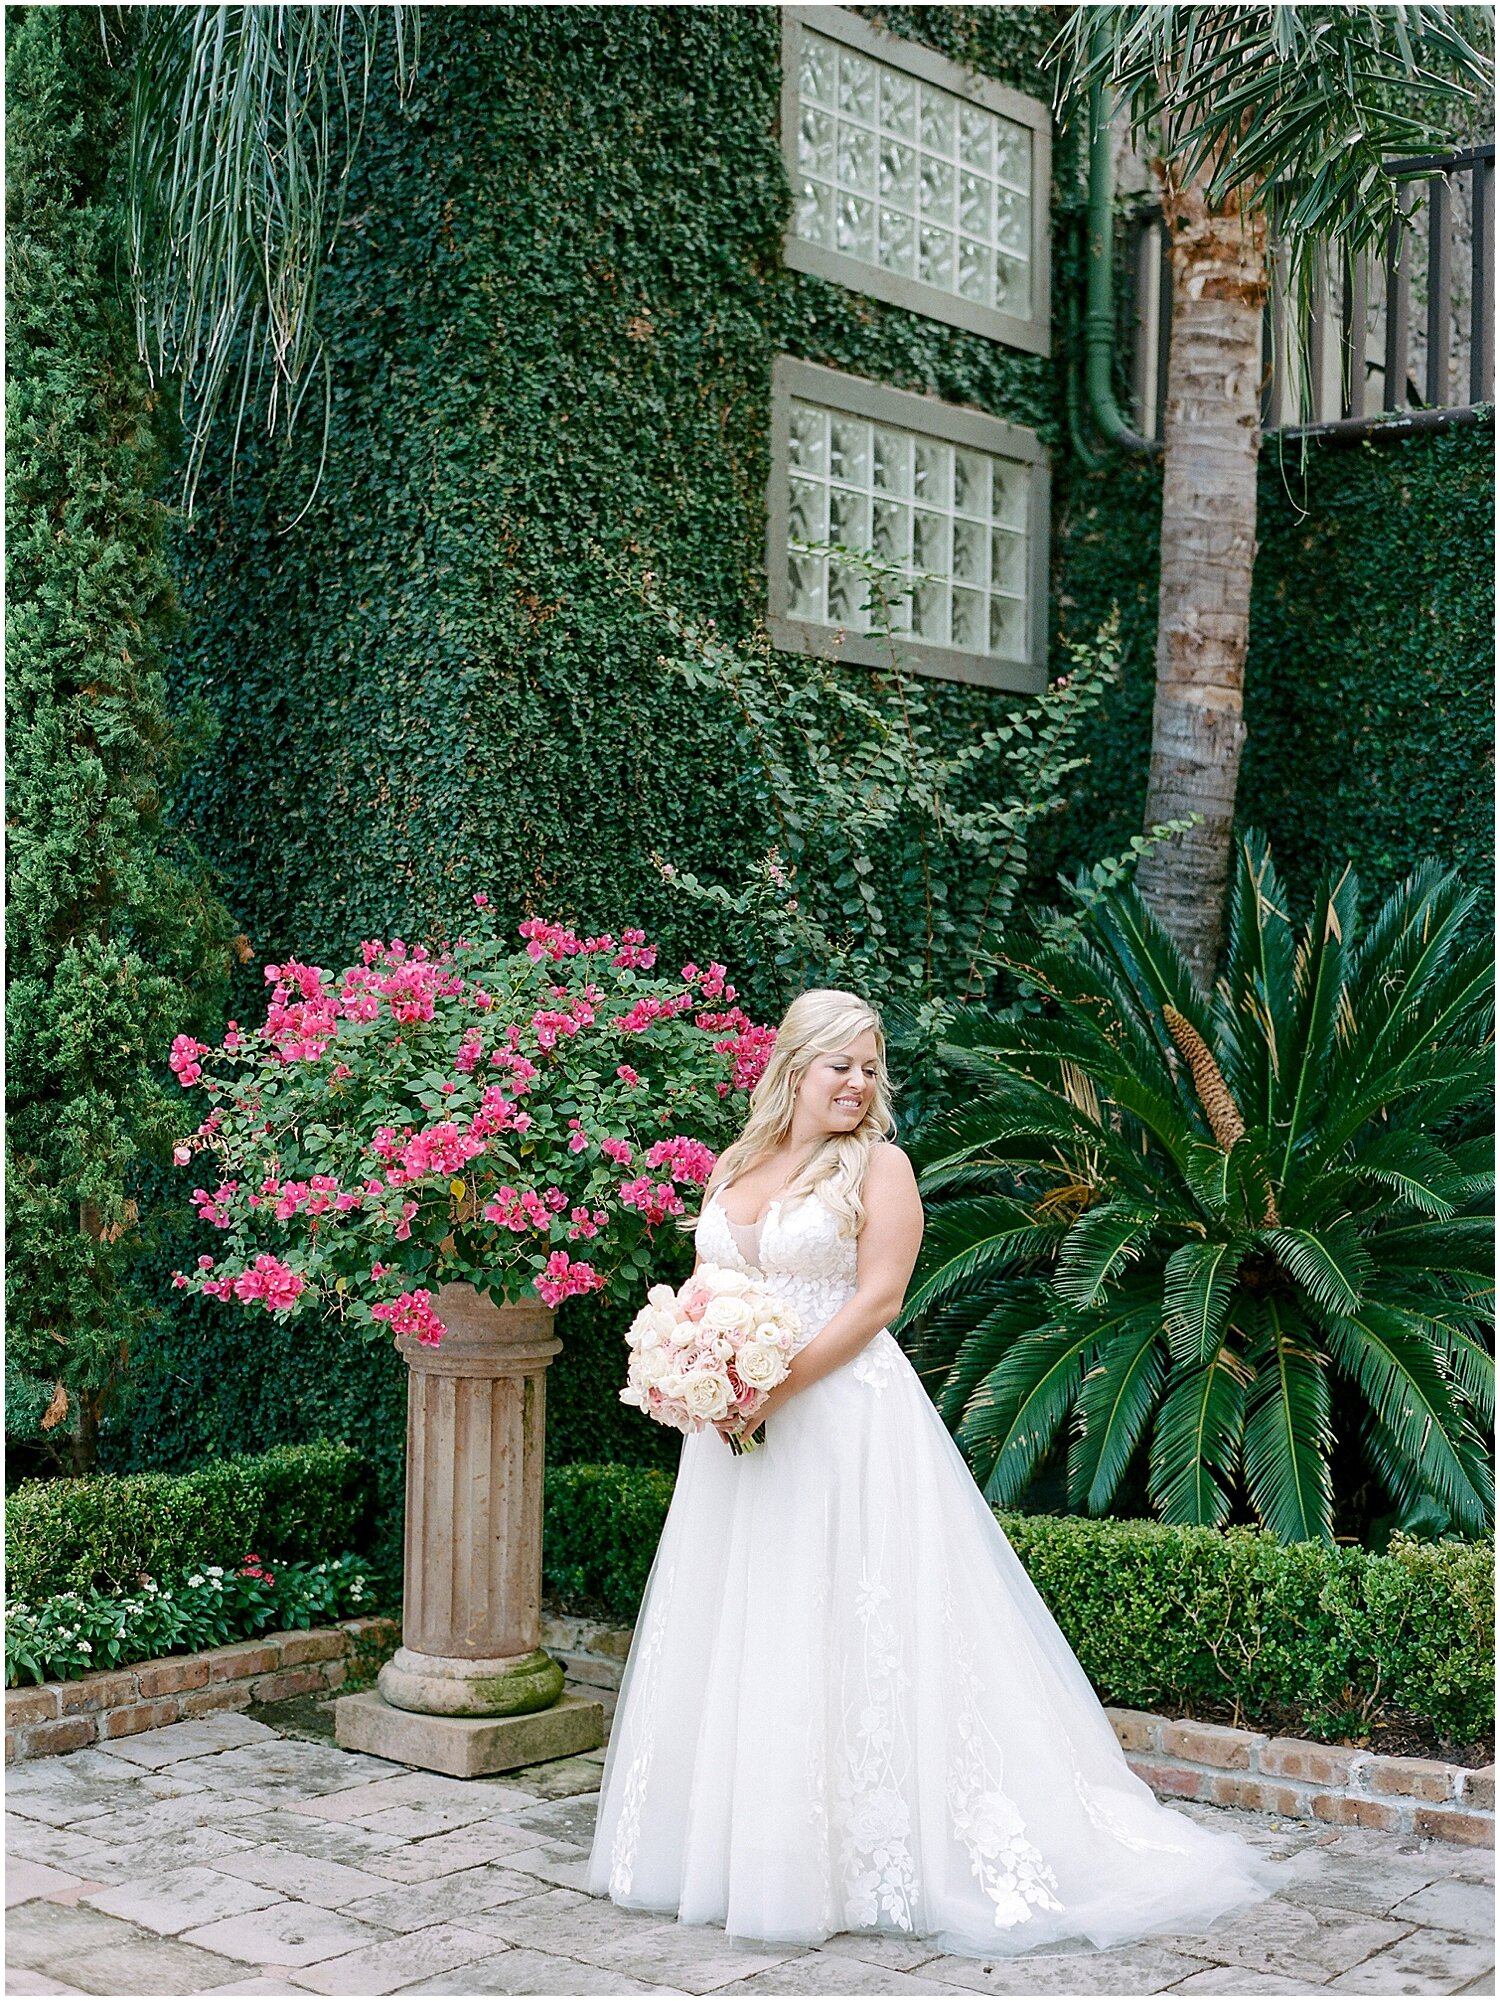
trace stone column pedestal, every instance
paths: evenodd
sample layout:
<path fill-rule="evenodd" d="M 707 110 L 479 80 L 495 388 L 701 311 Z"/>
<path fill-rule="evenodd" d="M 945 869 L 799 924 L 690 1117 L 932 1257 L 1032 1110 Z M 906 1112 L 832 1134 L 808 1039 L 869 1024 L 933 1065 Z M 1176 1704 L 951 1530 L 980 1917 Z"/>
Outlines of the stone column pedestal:
<path fill-rule="evenodd" d="M 539 1304 L 496 1306 L 470 1285 L 445 1285 L 433 1303 L 447 1331 L 435 1349 L 403 1336 L 398 1344 L 409 1366 L 403 1644 L 379 1676 L 379 1693 L 341 1698 L 335 1709 L 339 1743 L 460 1776 L 504 1769 L 597 1746 L 603 1737 L 602 1704 L 563 1695 L 563 1669 L 539 1647 L 544 1450 L 544 1372 L 562 1344 L 553 1334 L 553 1312 Z"/>

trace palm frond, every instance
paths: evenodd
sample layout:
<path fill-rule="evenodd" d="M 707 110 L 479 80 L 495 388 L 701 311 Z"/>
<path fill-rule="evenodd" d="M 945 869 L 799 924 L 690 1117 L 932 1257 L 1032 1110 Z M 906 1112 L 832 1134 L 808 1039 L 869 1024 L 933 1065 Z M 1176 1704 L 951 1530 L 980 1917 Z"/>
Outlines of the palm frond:
<path fill-rule="evenodd" d="M 1349 4 L 1338 6 L 1110 6 L 1074 9 L 1054 46 L 1063 68 L 1058 97 L 1067 108 L 1098 81 L 1122 95 L 1137 133 L 1155 132 L 1155 148 L 1187 181 L 1204 181 L 1210 202 L 1264 202 L 1273 207 L 1299 282 L 1306 282 L 1309 246 L 1322 241 L 1356 255 L 1378 250 L 1402 219 L 1401 184 L 1390 169 L 1396 161 L 1446 149 L 1450 135 L 1444 120 L 1456 102 L 1481 107 L 1492 93 L 1492 40 L 1477 9 Z"/>
<path fill-rule="evenodd" d="M 1171 1380 L 1154 1429 L 1150 1465 L 1150 1493 L 1163 1521 L 1216 1526 L 1226 1520 L 1232 1504 L 1231 1483 L 1243 1433 L 1246 1384 L 1243 1367 L 1221 1349 L 1210 1363 L 1185 1370 Z"/>
<path fill-rule="evenodd" d="M 1100 1515 L 1110 1506 L 1156 1405 L 1165 1373 L 1160 1346 L 1160 1313 L 1154 1300 L 1147 1302 L 1100 1344 L 1086 1369 L 1078 1400 L 1078 1429 L 1068 1456 L 1068 1489 L 1070 1504 Z"/>
<path fill-rule="evenodd" d="M 1086 1212 L 1069 1230 L 1059 1246 L 1053 1278 L 1054 1289 L 1073 1309 L 1086 1310 L 1099 1304 L 1113 1279 L 1142 1254 L 1145 1244 L 1159 1220 L 1154 1212 L 1131 1202 L 1109 1202 Z"/>
<path fill-rule="evenodd" d="M 1083 1359 L 1094 1337 L 1087 1324 L 1067 1323 L 1045 1326 L 1017 1339 L 973 1396 L 956 1435 L 959 1445 L 972 1456 L 976 1478 L 992 1505 L 1006 1505 L 1023 1493 L 1073 1404 L 1081 1379 Z"/>
<path fill-rule="evenodd" d="M 1165 1265 L 1164 1294 L 1166 1332 L 1173 1357 L 1179 1364 L 1206 1364 L 1216 1352 L 1234 1299 L 1239 1271 L 1253 1240 L 1247 1237 L 1221 1241 L 1189 1241 L 1172 1252 Z"/>
<path fill-rule="evenodd" d="M 1016 1341 L 1050 1324 L 1054 1307 L 1041 1283 L 1022 1283 L 972 1325 L 964 1337 L 935 1403 L 950 1431 L 956 1429 L 980 1384 L 994 1372 Z"/>
<path fill-rule="evenodd" d="M 1273 1228 L 1260 1233 L 1260 1238 L 1320 1314 L 1350 1314 L 1358 1312 L 1366 1283 L 1373 1268 L 1371 1258 L 1353 1227 L 1344 1219 L 1337 1219 L 1316 1231 L 1298 1227 Z"/>
<path fill-rule="evenodd" d="M 340 217 L 378 45 L 389 37 L 399 90 L 408 89 L 419 35 L 419 10 L 410 6 L 168 6 L 133 10 L 137 43 L 130 126 L 131 261 L 141 355 L 159 375 L 179 375 L 191 404 L 184 494 L 190 507 L 218 415 L 233 410 L 237 449 L 248 409 L 258 402 L 269 434 L 291 431 L 314 385 L 326 383 L 327 363 L 315 321 L 320 279 Z"/>
<path fill-rule="evenodd" d="M 1328 1062 L 1344 992 L 1348 953 L 1356 921 L 1358 885 L 1352 871 L 1346 869 L 1334 883 L 1324 885 L 1298 948 L 1295 962 L 1296 1019 L 1285 1094 L 1285 1136 L 1281 1170 L 1282 1180 L 1320 1105 L 1328 1075 Z"/>
<path fill-rule="evenodd" d="M 1259 1311 L 1247 1356 L 1256 1376 L 1248 1394 L 1244 1442 L 1244 1467 L 1248 1494 L 1260 1521 L 1283 1541 L 1332 1541 L 1332 1489 L 1330 1459 L 1333 1443 L 1326 1361 L 1311 1333 L 1296 1311 L 1272 1295 Z"/>
<path fill-rule="evenodd" d="M 1237 841 L 1231 887 L 1225 968 L 1214 995 L 1214 1013 L 1227 1077 L 1248 1124 L 1267 1126 L 1280 1117 L 1284 1076 L 1290 1065 L 1294 1027 L 1295 948 L 1286 892 L 1273 863 L 1268 843 L 1260 832 L 1250 829 Z"/>
<path fill-rule="evenodd" d="M 1484 1532 L 1490 1521 L 1486 1500 L 1476 1489 L 1456 1446 L 1461 1426 L 1449 1392 L 1418 1325 L 1397 1310 L 1378 1304 L 1366 1304 L 1356 1315 L 1326 1315 L 1323 1324 L 1336 1363 L 1359 1385 L 1372 1411 L 1397 1450 L 1420 1475 L 1422 1483 L 1448 1506 L 1457 1520 L 1474 1532 Z"/>

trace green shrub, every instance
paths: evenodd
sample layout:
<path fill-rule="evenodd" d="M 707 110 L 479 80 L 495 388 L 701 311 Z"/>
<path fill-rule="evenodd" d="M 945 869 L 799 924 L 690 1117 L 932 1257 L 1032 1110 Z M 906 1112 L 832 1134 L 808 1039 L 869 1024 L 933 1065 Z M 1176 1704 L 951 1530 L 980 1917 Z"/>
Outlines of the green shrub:
<path fill-rule="evenodd" d="M 1493 1543 L 1450 1540 L 1424 1545 L 1397 1534 L 1383 1556 L 1344 1545 L 1280 1544 L 1270 1532 L 1003 1513 L 998 1520 L 1103 1700 L 1157 1711 L 1207 1698 L 1236 1701 L 1247 1718 L 1289 1706 L 1305 1715 L 1308 1735 L 1333 1738 L 1389 1709 L 1427 1718 L 1443 1736 L 1467 1743 L 1492 1726 L 1494 1716 Z"/>
<path fill-rule="evenodd" d="M 599 1612 L 628 1621 L 635 1618 L 673 1490 L 674 1476 L 654 1468 L 613 1464 L 577 1463 L 550 1467 L 546 1472 L 543 1542 L 543 1584 L 565 1604 L 590 1613 Z"/>
<path fill-rule="evenodd" d="M 342 1618 L 364 1617 L 379 1609 L 382 1588 L 363 1559 L 346 1555 L 310 1564 L 278 1564 L 273 1573 L 258 1565 L 237 1569 L 214 1565 L 124 1595 L 111 1592 L 65 1592 L 34 1605 L 17 1600 L 6 1607 L 6 1684 L 66 1679 L 176 1653 L 204 1650 L 269 1630 L 307 1629 Z"/>
<path fill-rule="evenodd" d="M 1390 1710 L 1429 1720 L 1441 1736 L 1470 1743 L 1494 1724 L 1494 1547 L 1492 1541 L 1420 1543 L 1398 1534 L 1382 1556 L 1344 1545 L 1281 1544 L 1269 1532 L 1003 1512 L 996 1517 L 1103 1701 L 1165 1711 L 1207 1700 L 1237 1701 L 1247 1719 L 1295 1709 L 1311 1736 L 1332 1739 Z M 634 1620 L 671 1497 L 672 1477 L 654 1469 L 603 1463 L 551 1467 L 546 1476 L 544 1582 L 568 1609 Z"/>
<path fill-rule="evenodd" d="M 206 1465 L 183 1475 L 155 1473 L 24 1482 L 7 1499 L 5 1541 L 8 1596 L 36 1603 L 64 1592 L 133 1589 L 141 1579 L 211 1564 L 236 1566 L 248 1552 L 277 1559 L 318 1558 L 358 1542 L 366 1506 L 366 1478 L 362 1458 L 351 1446 L 322 1441 Z"/>

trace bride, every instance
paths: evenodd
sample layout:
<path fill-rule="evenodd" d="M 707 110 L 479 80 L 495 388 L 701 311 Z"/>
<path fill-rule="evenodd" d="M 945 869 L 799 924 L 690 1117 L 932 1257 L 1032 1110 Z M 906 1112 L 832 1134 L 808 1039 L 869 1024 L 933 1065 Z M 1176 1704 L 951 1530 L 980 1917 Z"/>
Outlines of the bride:
<path fill-rule="evenodd" d="M 743 1130 L 711 1175 L 695 1232 L 699 1261 L 756 1272 L 799 1311 L 803 1343 L 753 1424 L 764 1441 L 742 1456 L 728 1446 L 736 1417 L 684 1437 L 675 1490 L 644 1594 L 609 1741 L 586 1885 L 626 1908 L 664 1912 L 747 1939 L 815 1943 L 846 1929 L 933 1937 L 937 1949 L 992 1958 L 1085 1941 L 1104 1948 L 1159 1932 L 1195 1931 L 1275 1890 L 1275 1869 L 1232 1832 L 1211 1830 L 1161 1804 L 1127 1765 L 1108 1718 L 886 1322 L 898 1313 L 924 1225 L 913 1169 L 894 1143 L 880 1017 L 852 993 L 805 991 L 786 1012 Z"/>

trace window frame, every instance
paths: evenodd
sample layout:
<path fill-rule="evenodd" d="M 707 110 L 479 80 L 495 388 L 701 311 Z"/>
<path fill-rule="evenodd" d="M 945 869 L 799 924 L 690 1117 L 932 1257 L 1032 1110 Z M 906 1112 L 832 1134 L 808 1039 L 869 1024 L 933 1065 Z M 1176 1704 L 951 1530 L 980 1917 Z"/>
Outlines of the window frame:
<path fill-rule="evenodd" d="M 784 164 L 795 190 L 800 174 L 797 143 L 800 35 L 805 27 L 1028 128 L 1032 132 L 1031 251 L 1032 311 L 1026 318 L 971 300 L 799 237 L 789 220 L 783 239 L 783 260 L 789 268 L 809 273 L 919 314 L 988 337 L 1001 344 L 1046 357 L 1051 352 L 1050 283 L 1051 116 L 1044 103 L 966 69 L 924 45 L 901 38 L 840 7 L 788 6 L 782 8 L 783 30 L 780 136 Z"/>
<path fill-rule="evenodd" d="M 771 394 L 771 467 L 767 506 L 767 629 L 778 650 L 874 667 L 890 666 L 890 649 L 881 641 L 856 630 L 790 617 L 787 571 L 791 403 L 803 399 L 844 414 L 892 426 L 1027 466 L 1026 579 L 1027 659 L 1016 661 L 924 641 L 907 632 L 892 636 L 901 665 L 933 677 L 1021 693 L 1041 693 L 1047 684 L 1050 497 L 1050 460 L 1036 433 L 979 411 L 783 355 L 773 358 Z"/>

